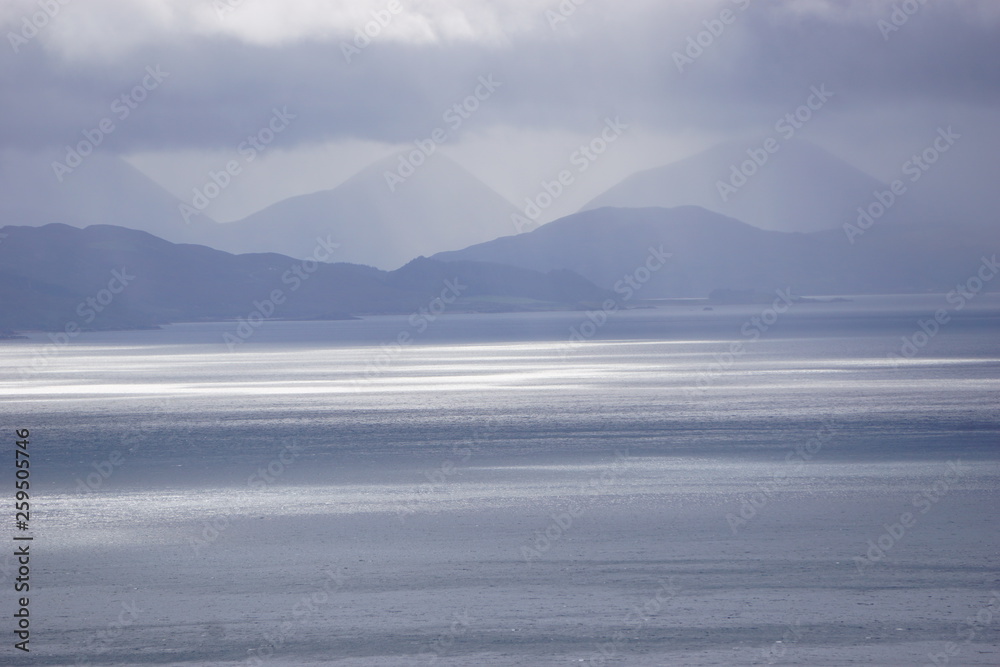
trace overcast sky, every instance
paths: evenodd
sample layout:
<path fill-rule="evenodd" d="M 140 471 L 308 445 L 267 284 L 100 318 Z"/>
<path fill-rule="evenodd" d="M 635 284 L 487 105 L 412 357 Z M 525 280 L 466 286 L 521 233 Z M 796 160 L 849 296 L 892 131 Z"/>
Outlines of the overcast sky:
<path fill-rule="evenodd" d="M 633 171 L 670 162 L 726 139 L 752 137 L 772 130 L 776 120 L 805 102 L 812 86 L 825 85 L 834 95 L 800 133 L 880 178 L 891 179 L 906 156 L 923 148 L 938 126 L 960 126 L 979 170 L 995 176 L 1000 145 L 1000 1 L 890 0 L 718 0 L 503 0 L 290 0 L 70 0 L 4 0 L 0 8 L 5 43 L 0 49 L 1 120 L 3 149 L 58 156 L 107 116 L 116 122 L 99 149 L 118 153 L 175 194 L 186 198 L 207 172 L 234 156 L 241 141 L 265 127 L 276 108 L 296 116 L 211 213 L 220 220 L 235 219 L 282 197 L 335 186 L 370 163 L 446 127 L 445 152 L 511 201 L 520 202 L 567 164 L 576 147 L 600 133 L 606 118 L 618 118 L 630 127 L 551 213 L 568 213 Z M 455 129 L 448 128 L 444 112 L 476 91 L 481 76 L 501 84 Z M 115 100 L 144 81 L 154 86 L 123 120 L 112 111 Z M 380 11 L 383 22 L 367 46 L 354 38 L 374 17 Z M 685 51 L 700 34 L 704 50 Z M 157 82 L 148 71 L 168 73 Z"/>

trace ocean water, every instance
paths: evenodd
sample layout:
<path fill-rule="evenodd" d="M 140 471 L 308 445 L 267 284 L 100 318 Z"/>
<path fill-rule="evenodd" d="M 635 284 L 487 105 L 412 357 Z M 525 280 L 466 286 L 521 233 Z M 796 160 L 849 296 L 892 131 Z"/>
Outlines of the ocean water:
<path fill-rule="evenodd" d="M 937 664 L 1000 664 L 1000 565 L 996 511 L 1000 474 L 1000 298 L 983 294 L 957 311 L 943 294 L 795 304 L 784 314 L 759 306 L 702 307 L 682 304 L 616 313 L 445 315 L 431 322 L 399 316 L 339 322 L 266 322 L 233 346 L 237 323 L 182 324 L 156 331 L 87 333 L 64 345 L 43 334 L 0 343 L 0 395 L 12 448 L 14 429 L 31 429 L 33 510 L 32 653 L 16 656 L 17 664 L 534 665 Z M 0 561 L 4 588 L 12 586 L 11 557 Z"/>

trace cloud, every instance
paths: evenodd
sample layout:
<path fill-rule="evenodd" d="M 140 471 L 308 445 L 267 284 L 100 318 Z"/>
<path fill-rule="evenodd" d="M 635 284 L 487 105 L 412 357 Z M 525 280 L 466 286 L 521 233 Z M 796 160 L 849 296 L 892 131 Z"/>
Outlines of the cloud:
<path fill-rule="evenodd" d="M 345 140 L 407 143 L 440 125 L 443 112 L 472 92 L 479 76 L 493 74 L 504 86 L 461 131 L 483 131 L 495 125 L 585 133 L 603 116 L 618 115 L 652 130 L 744 133 L 768 127 L 779 114 L 795 107 L 813 84 L 825 83 L 839 96 L 829 113 L 855 117 L 859 111 L 904 108 L 912 114 L 940 114 L 941 106 L 995 107 L 1000 89 L 998 54 L 1000 16 L 991 0 L 944 5 L 924 4 L 887 42 L 876 25 L 900 3 L 820 0 L 786 3 L 740 0 L 613 3 L 607 0 L 535 2 L 528 0 L 446 2 L 431 0 L 409 2 L 348 64 L 342 48 L 390 2 L 223 0 L 236 6 L 220 12 L 214 0 L 92 0 L 68 3 L 16 54 L 9 50 L 0 57 L 0 83 L 7 101 L 0 113 L 8 143 L 24 148 L 58 147 L 69 143 L 109 114 L 111 103 L 140 82 L 146 65 L 159 66 L 171 75 L 108 139 L 107 149 L 123 152 L 188 149 L 229 150 L 266 121 L 274 107 L 287 108 L 299 116 L 283 138 L 289 145 Z M 727 8 L 736 17 L 688 68 L 679 73 L 674 57 Z M 21 0 L 5 4 L 0 19 L 6 33 L 14 32 L 39 5 Z"/>

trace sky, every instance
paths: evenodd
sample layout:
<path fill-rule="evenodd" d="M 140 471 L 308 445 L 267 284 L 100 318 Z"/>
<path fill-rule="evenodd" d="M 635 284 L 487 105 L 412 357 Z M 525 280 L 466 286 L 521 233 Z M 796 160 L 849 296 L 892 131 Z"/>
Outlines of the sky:
<path fill-rule="evenodd" d="M 627 127 L 546 215 L 566 215 L 632 173 L 689 156 L 722 141 L 771 133 L 776 121 L 806 102 L 814 85 L 834 93 L 802 128 L 800 134 L 877 177 L 890 180 L 910 154 L 923 148 L 938 127 L 953 125 L 964 133 L 970 176 L 994 183 L 1000 146 L 1000 3 L 995 0 L 797 0 L 789 3 L 758 0 L 350 0 L 5 0 L 0 6 L 1 144 L 7 154 L 62 155 L 88 131 L 101 133 L 98 150 L 121 156 L 175 195 L 186 199 L 208 172 L 239 156 L 241 143 L 264 130 L 278 112 L 285 124 L 209 211 L 219 221 L 234 220 L 288 196 L 336 186 L 372 162 L 427 141 L 438 127 L 447 131 L 439 149 L 515 204 L 536 193 L 612 120 Z M 105 117 L 115 124 L 110 132 L 99 131 Z"/>

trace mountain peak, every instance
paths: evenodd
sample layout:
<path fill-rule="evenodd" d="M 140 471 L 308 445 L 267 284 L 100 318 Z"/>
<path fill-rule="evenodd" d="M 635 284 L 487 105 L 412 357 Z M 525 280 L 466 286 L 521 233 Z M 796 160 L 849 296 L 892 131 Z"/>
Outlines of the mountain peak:
<path fill-rule="evenodd" d="M 583 210 L 605 207 L 674 207 L 692 205 L 738 219 L 765 230 L 805 232 L 839 228 L 846 222 L 853 221 L 857 207 L 869 201 L 874 191 L 886 188 L 884 184 L 809 141 L 797 138 L 784 140 L 774 136 L 761 136 L 743 140 L 725 142 L 698 154 L 667 165 L 636 173 L 587 204 Z"/>
<path fill-rule="evenodd" d="M 402 265 L 416 255 L 428 255 L 445 250 L 458 248 L 514 233 L 509 215 L 515 210 L 510 203 L 454 161 L 438 151 L 420 161 L 414 154 L 424 155 L 415 148 L 376 161 L 336 188 L 298 196 L 279 202 L 240 221 L 222 225 L 210 245 L 234 252 L 275 251 L 295 257 L 310 257 L 319 238 L 329 238 L 339 244 L 337 260 L 391 269 Z"/>

